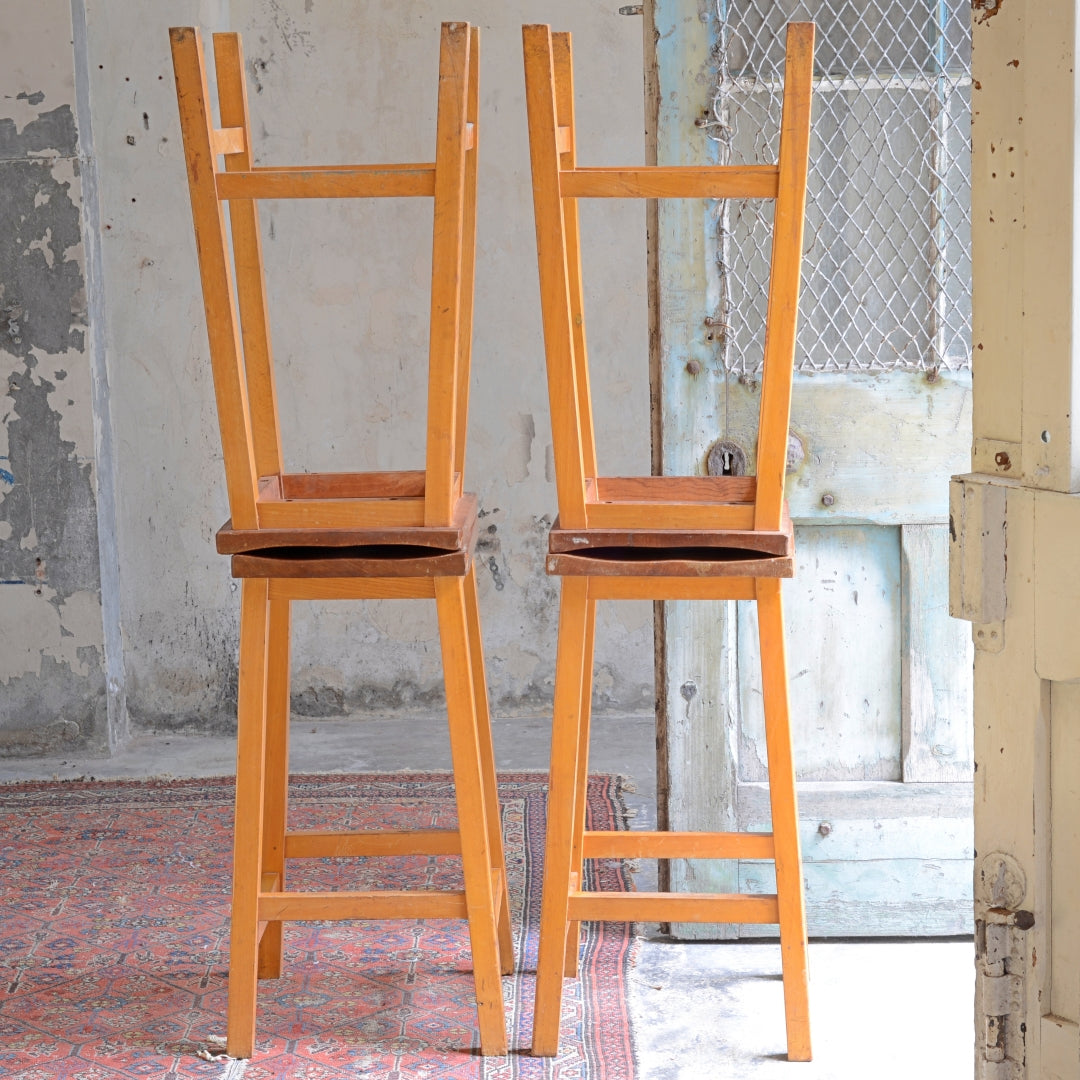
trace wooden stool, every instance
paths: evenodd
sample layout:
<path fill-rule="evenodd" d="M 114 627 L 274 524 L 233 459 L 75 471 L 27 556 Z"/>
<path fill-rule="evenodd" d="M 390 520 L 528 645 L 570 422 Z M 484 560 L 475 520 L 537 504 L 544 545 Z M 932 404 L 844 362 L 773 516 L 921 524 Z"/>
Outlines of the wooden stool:
<path fill-rule="evenodd" d="M 783 497 L 807 170 L 814 26 L 794 23 L 789 28 L 779 165 L 738 167 L 581 168 L 576 165 L 570 37 L 542 25 L 524 26 L 523 35 L 539 268 L 559 513 L 549 537 L 547 573 L 562 576 L 545 871 L 532 1053 L 545 1056 L 557 1054 L 563 977 L 577 974 L 580 920 L 778 923 L 780 928 L 789 1060 L 810 1060 L 806 929 L 789 718 L 780 579 L 793 573 L 793 537 Z M 601 477 L 597 470 L 586 355 L 577 205 L 578 197 L 772 198 L 776 200 L 756 477 Z M 596 600 L 603 599 L 739 599 L 758 603 L 773 833 L 586 832 L 585 800 Z M 584 858 L 772 858 L 776 867 L 777 895 L 597 893 L 583 890 Z"/>
<path fill-rule="evenodd" d="M 434 164 L 283 168 L 253 167 L 242 57 L 237 34 L 213 35 L 222 127 L 212 124 L 201 44 L 193 28 L 172 29 L 171 38 L 231 515 L 217 537 L 219 551 L 232 555 L 232 574 L 242 579 L 238 717 L 238 750 L 227 1052 L 234 1057 L 250 1057 L 254 1046 L 257 978 L 275 978 L 281 971 L 283 921 L 448 918 L 469 921 L 482 1054 L 503 1055 L 507 1046 L 500 974 L 513 971 L 512 941 L 473 563 L 478 508 L 475 496 L 462 493 L 469 378 L 475 236 L 479 32 L 460 22 L 442 26 L 436 152 Z M 425 470 L 421 471 L 303 474 L 283 471 L 256 199 L 433 196 L 434 228 Z M 335 599 L 434 599 L 437 604 L 459 822 L 457 831 L 387 832 L 294 832 L 287 829 L 290 602 Z M 463 891 L 286 892 L 286 858 L 460 853 L 464 875 Z M 222 201 L 230 200 L 232 257 L 224 222 Z"/>

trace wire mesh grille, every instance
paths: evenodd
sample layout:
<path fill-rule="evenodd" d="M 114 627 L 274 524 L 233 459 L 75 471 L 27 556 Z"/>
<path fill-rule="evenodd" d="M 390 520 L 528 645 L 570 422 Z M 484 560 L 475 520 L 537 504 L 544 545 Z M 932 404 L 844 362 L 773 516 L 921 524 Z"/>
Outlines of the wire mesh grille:
<path fill-rule="evenodd" d="M 924 0 L 920 3 L 869 0 L 719 0 L 718 80 L 706 132 L 718 142 L 721 163 L 775 162 L 778 147 L 786 22 L 810 20 L 817 24 L 811 154 L 803 269 L 803 287 L 796 364 L 800 371 L 954 370 L 971 367 L 970 175 L 970 6 L 957 0 Z M 761 370 L 769 267 L 772 203 L 758 200 L 726 200 L 716 204 L 720 310 L 714 318 L 724 368 L 735 375 L 752 375 Z"/>

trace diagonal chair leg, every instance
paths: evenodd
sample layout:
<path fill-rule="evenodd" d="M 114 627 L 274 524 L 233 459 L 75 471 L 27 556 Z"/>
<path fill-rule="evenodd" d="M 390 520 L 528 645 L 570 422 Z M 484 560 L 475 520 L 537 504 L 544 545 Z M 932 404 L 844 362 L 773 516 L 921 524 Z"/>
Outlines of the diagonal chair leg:
<path fill-rule="evenodd" d="M 285 890 L 285 835 L 287 820 L 290 670 L 290 601 L 286 599 L 270 600 L 267 684 L 265 755 L 266 765 L 264 799 L 264 817 L 262 874 L 277 874 L 274 891 Z M 283 922 L 268 922 L 258 946 L 258 978 L 280 978 L 282 965 Z"/>
<path fill-rule="evenodd" d="M 563 982 L 566 962 L 568 901 L 571 875 L 580 736 L 579 729 L 588 617 L 588 580 L 583 577 L 565 577 L 562 584 L 553 721 L 543 895 L 531 1054 L 538 1056 L 554 1056 L 558 1049 Z"/>
<path fill-rule="evenodd" d="M 468 630 L 475 704 L 477 738 L 479 747 L 488 831 L 488 840 L 492 871 L 498 875 L 502 883 L 498 917 L 499 948 L 502 974 L 509 975 L 514 972 L 514 953 L 512 927 L 510 917 L 503 839 L 487 689 L 478 607 L 475 567 L 471 565 L 464 584 L 465 607 Z"/>
<path fill-rule="evenodd" d="M 592 694 L 596 607 L 596 600 L 588 600 L 586 608 L 586 624 L 582 663 L 581 696 L 578 733 L 579 731 L 571 871 L 576 876 L 578 890 L 584 889 L 583 833 L 585 829 L 587 813 L 588 761 Z M 580 955 L 580 921 L 573 920 L 568 923 L 565 977 L 575 978 L 578 974 Z"/>
<path fill-rule="evenodd" d="M 756 579 L 768 766 L 779 917 L 788 1050 L 788 1059 L 794 1061 L 811 1061 L 808 989 L 807 937 L 804 893 L 801 868 L 795 776 L 789 720 L 788 686 L 781 595 L 779 578 Z"/>
<path fill-rule="evenodd" d="M 462 578 L 437 577 L 435 587 L 444 672 L 467 909 L 482 1055 L 499 1056 L 506 1054 L 507 1044 L 501 977 L 497 917 L 494 905 L 494 886 L 480 748 L 477 732 L 476 699 L 474 692 L 464 585 Z"/>
<path fill-rule="evenodd" d="M 258 894 L 261 886 L 265 776 L 268 621 L 268 583 L 266 579 L 244 579 L 242 587 L 239 668 L 236 802 L 230 947 L 227 1036 L 227 1052 L 231 1057 L 249 1058 L 254 1050 L 258 953 Z"/>

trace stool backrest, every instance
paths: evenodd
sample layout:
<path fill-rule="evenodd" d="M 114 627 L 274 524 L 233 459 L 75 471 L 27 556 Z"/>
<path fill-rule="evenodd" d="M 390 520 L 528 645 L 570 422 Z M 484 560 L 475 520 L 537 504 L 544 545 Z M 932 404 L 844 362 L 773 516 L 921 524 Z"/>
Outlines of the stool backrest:
<path fill-rule="evenodd" d="M 781 531 L 808 161 L 814 24 L 793 22 L 788 29 L 779 161 L 775 165 L 676 167 L 579 167 L 576 160 L 571 35 L 551 32 L 547 25 L 523 26 L 526 87 L 542 307 L 560 524 L 563 529 L 588 528 L 714 530 L 773 532 Z M 585 336 L 577 200 L 586 197 L 629 198 L 762 198 L 776 201 L 755 477 L 603 478 L 597 470 Z"/>
<path fill-rule="evenodd" d="M 193 28 L 172 28 L 170 35 L 233 529 L 256 530 L 450 525 L 462 492 L 468 400 L 475 253 L 479 32 L 464 22 L 442 25 L 435 158 L 434 163 L 280 168 L 254 165 L 242 53 L 238 34 L 213 34 L 221 126 L 213 124 L 201 39 Z M 409 197 L 434 198 L 434 214 L 425 465 L 424 471 L 308 474 L 284 473 L 257 206 L 258 199 Z M 230 203 L 231 254 L 222 203 Z"/>

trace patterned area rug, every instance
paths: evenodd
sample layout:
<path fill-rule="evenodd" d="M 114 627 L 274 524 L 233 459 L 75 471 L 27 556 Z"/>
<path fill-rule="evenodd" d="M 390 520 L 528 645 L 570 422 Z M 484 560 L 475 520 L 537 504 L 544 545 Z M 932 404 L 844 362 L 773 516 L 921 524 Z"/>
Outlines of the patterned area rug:
<path fill-rule="evenodd" d="M 634 1080 L 626 991 L 633 941 L 627 924 L 588 924 L 581 979 L 565 983 L 562 1053 L 551 1060 L 529 1058 L 546 786 L 538 774 L 512 774 L 499 777 L 518 972 L 503 981 L 512 1051 L 506 1058 L 480 1058 L 465 922 L 288 923 L 283 978 L 260 982 L 257 1050 L 250 1062 L 222 1059 L 226 999 L 232 784 L 230 777 L 205 780 L 37 783 L 0 786 L 0 1076 L 22 1080 L 235 1080 L 346 1080 Z M 451 827 L 457 822 L 452 787 L 444 774 L 296 776 L 291 787 L 291 828 Z M 292 889 L 407 887 L 460 888 L 460 859 L 454 856 L 290 861 Z M 600 775 L 589 780 L 589 828 L 626 828 L 619 780 Z M 593 887 L 631 888 L 622 863 L 592 863 Z"/>

